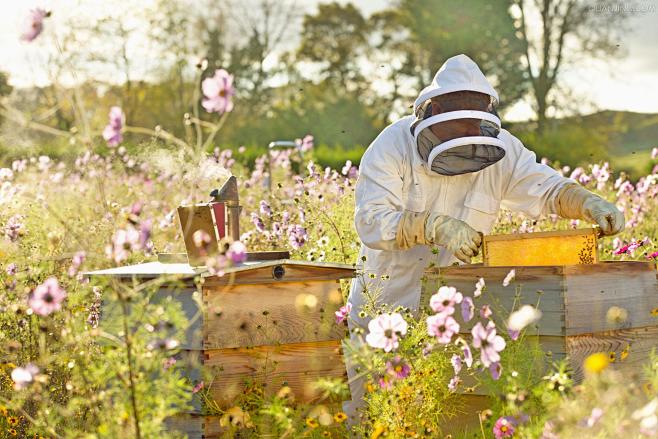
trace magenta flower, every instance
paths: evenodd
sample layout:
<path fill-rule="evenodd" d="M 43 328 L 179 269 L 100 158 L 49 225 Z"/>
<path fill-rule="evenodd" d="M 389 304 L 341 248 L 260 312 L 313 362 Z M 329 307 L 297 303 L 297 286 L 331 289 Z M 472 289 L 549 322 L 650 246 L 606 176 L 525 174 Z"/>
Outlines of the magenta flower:
<path fill-rule="evenodd" d="M 370 321 L 368 325 L 369 332 L 366 337 L 366 341 L 371 347 L 384 349 L 385 352 L 389 352 L 395 349 L 399 346 L 399 337 L 405 335 L 409 325 L 399 313 L 384 313 Z"/>
<path fill-rule="evenodd" d="M 31 42 L 38 37 L 43 30 L 43 20 L 51 15 L 50 11 L 49 11 L 40 8 L 36 8 L 31 10 L 25 24 L 25 27 L 21 36 L 21 40 L 28 42 Z"/>
<path fill-rule="evenodd" d="M 46 316 L 61 309 L 61 304 L 67 296 L 66 291 L 60 287 L 56 277 L 51 276 L 38 286 L 35 289 L 28 300 L 28 304 L 35 313 L 42 316 Z"/>
<path fill-rule="evenodd" d="M 11 372 L 11 377 L 14 382 L 14 387 L 16 390 L 20 390 L 26 387 L 35 380 L 36 375 L 39 373 L 39 369 L 35 364 L 29 363 L 24 367 L 17 367 Z"/>
<path fill-rule="evenodd" d="M 516 274 L 515 269 L 512 269 L 506 276 L 503 281 L 503 286 L 507 287 L 512 280 L 514 279 Z"/>
<path fill-rule="evenodd" d="M 493 431 L 495 439 L 499 439 L 511 437 L 514 435 L 515 429 L 515 421 L 513 417 L 500 417 L 496 422 L 493 428 Z"/>
<path fill-rule="evenodd" d="M 232 85 L 233 80 L 233 76 L 223 69 L 217 69 L 213 77 L 206 78 L 202 83 L 202 89 L 204 97 L 202 101 L 202 105 L 207 112 L 213 113 L 213 112 L 221 114 L 232 111 L 233 105 L 231 98 L 236 93 Z"/>
<path fill-rule="evenodd" d="M 428 334 L 437 338 L 437 342 L 441 344 L 449 344 L 453 335 L 459 332 L 460 326 L 452 316 L 444 313 L 439 313 L 426 318 Z"/>
<path fill-rule="evenodd" d="M 494 362 L 496 363 L 492 363 L 489 367 L 489 370 L 493 379 L 497 381 L 500 377 L 502 371 L 502 367 L 499 362 Z"/>
<path fill-rule="evenodd" d="M 500 361 L 500 357 L 499 352 L 503 350 L 506 344 L 503 338 L 496 334 L 495 324 L 490 321 L 485 328 L 480 321 L 473 327 L 471 332 L 473 337 L 473 346 L 480 349 L 481 360 L 484 366 L 488 367 L 493 363 Z"/>
<path fill-rule="evenodd" d="M 654 259 L 658 258 L 658 251 L 654 252 L 649 255 L 647 255 L 647 259 Z"/>
<path fill-rule="evenodd" d="M 457 291 L 454 287 L 443 286 L 439 288 L 438 292 L 431 296 L 430 301 L 430 306 L 434 312 L 443 313 L 450 315 L 454 313 L 454 305 L 462 302 L 463 297 L 461 293 Z"/>
<path fill-rule="evenodd" d="M 230 245 L 228 250 L 226 254 L 227 258 L 231 260 L 233 264 L 239 264 L 247 260 L 247 249 L 245 245 L 240 241 L 233 241 Z"/>
<path fill-rule="evenodd" d="M 107 142 L 108 145 L 112 147 L 118 146 L 123 139 L 121 131 L 125 121 L 125 117 L 120 107 L 114 106 L 110 108 L 109 117 L 109 122 L 104 129 L 102 135 Z"/>
<path fill-rule="evenodd" d="M 204 382 L 202 381 L 195 385 L 192 391 L 193 394 L 197 393 L 203 389 L 204 387 Z"/>
<path fill-rule="evenodd" d="M 474 314 L 474 307 L 473 300 L 469 297 L 468 296 L 463 298 L 461 305 L 461 312 L 464 322 L 468 322 L 473 318 Z"/>
<path fill-rule="evenodd" d="M 393 359 L 386 362 L 386 369 L 388 374 L 393 377 L 397 379 L 404 379 L 409 375 L 411 370 L 410 365 L 403 361 L 402 356 L 396 355 Z"/>
<path fill-rule="evenodd" d="M 305 244 L 308 237 L 306 229 L 300 225 L 289 225 L 288 228 L 288 239 L 291 246 L 296 250 L 301 248 Z"/>
<path fill-rule="evenodd" d="M 336 323 L 339 324 L 346 320 L 346 319 L 351 311 L 352 307 L 352 304 L 348 302 L 337 311 L 335 313 Z"/>

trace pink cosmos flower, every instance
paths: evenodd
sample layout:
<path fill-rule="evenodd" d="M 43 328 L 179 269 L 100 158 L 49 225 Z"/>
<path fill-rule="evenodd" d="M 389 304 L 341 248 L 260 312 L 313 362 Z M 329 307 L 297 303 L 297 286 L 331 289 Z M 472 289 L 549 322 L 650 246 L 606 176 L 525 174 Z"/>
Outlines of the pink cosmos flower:
<path fill-rule="evenodd" d="M 20 38 L 24 41 L 31 42 L 38 37 L 43 30 L 43 20 L 51 15 L 50 11 L 49 11 L 40 8 L 36 8 L 31 10 L 27 19 L 25 25 L 23 32 Z"/>
<path fill-rule="evenodd" d="M 473 295 L 475 296 L 473 297 L 478 297 L 481 295 L 482 291 L 485 286 L 485 282 L 483 278 L 480 278 L 476 284 L 476 288 Z"/>
<path fill-rule="evenodd" d="M 300 249 L 305 243 L 308 237 L 306 229 L 300 225 L 290 225 L 288 228 L 288 236 L 290 245 L 296 250 Z"/>
<path fill-rule="evenodd" d="M 467 296 L 463 298 L 461 305 L 461 312 L 464 322 L 469 322 L 473 318 L 474 314 L 474 304 L 471 298 Z"/>
<path fill-rule="evenodd" d="M 440 313 L 427 317 L 426 321 L 427 323 L 427 330 L 429 335 L 437 337 L 437 342 L 441 344 L 449 344 L 453 335 L 459 332 L 460 326 L 452 316 L 444 313 Z"/>
<path fill-rule="evenodd" d="M 351 311 L 352 307 L 352 304 L 348 302 L 337 311 L 335 313 L 336 323 L 339 324 L 346 320 L 347 317 Z"/>
<path fill-rule="evenodd" d="M 654 259 L 658 258 L 658 251 L 652 253 L 648 255 L 647 254 L 647 259 Z"/>
<path fill-rule="evenodd" d="M 10 276 L 14 276 L 17 272 L 17 265 L 14 263 L 10 263 L 6 268 L 6 273 Z"/>
<path fill-rule="evenodd" d="M 115 232 L 112 238 L 112 243 L 105 247 L 107 258 L 113 259 L 116 263 L 120 263 L 129 257 L 132 252 L 141 249 L 140 240 L 140 232 L 130 225 L 125 229 L 120 229 Z"/>
<path fill-rule="evenodd" d="M 26 387 L 35 380 L 35 376 L 39 373 L 39 369 L 35 364 L 29 363 L 24 367 L 17 367 L 11 372 L 11 377 L 14 382 L 14 387 L 16 390 L 20 390 Z"/>
<path fill-rule="evenodd" d="M 366 341 L 371 347 L 384 349 L 385 352 L 389 352 L 395 349 L 399 346 L 399 337 L 406 334 L 408 327 L 407 323 L 399 313 L 384 313 L 369 322 L 368 326 L 369 332 L 366 337 Z"/>
<path fill-rule="evenodd" d="M 114 106 L 110 108 L 109 118 L 109 122 L 104 129 L 102 135 L 107 142 L 108 146 L 114 147 L 119 145 L 119 144 L 123 139 L 121 131 L 125 121 L 125 117 L 120 107 Z"/>
<path fill-rule="evenodd" d="M 506 276 L 503 281 L 503 286 L 507 287 L 511 281 L 515 278 L 515 273 L 516 275 L 515 269 L 512 269 Z"/>
<path fill-rule="evenodd" d="M 490 321 L 485 328 L 480 321 L 473 327 L 471 332 L 473 337 L 473 346 L 480 349 L 481 360 L 484 366 L 488 367 L 493 363 L 500 361 L 500 357 L 499 352 L 503 350 L 506 344 L 504 339 L 500 336 L 496 334 L 495 324 Z"/>
<path fill-rule="evenodd" d="M 204 97 L 202 101 L 202 105 L 207 112 L 215 112 L 221 114 L 232 111 L 233 105 L 231 98 L 236 93 L 232 85 L 233 80 L 233 76 L 223 69 L 217 69 L 213 77 L 206 78 L 202 83 L 202 89 Z"/>
<path fill-rule="evenodd" d="M 403 379 L 409 376 L 411 370 L 410 365 L 405 362 L 400 355 L 396 355 L 393 359 L 386 362 L 386 370 L 389 375 L 397 379 Z"/>
<path fill-rule="evenodd" d="M 433 311 L 439 313 L 444 313 L 450 315 L 454 313 L 454 305 L 462 302 L 463 297 L 461 293 L 457 291 L 454 287 L 443 286 L 439 288 L 438 292 L 431 296 L 430 301 L 430 306 Z"/>
<path fill-rule="evenodd" d="M 499 439 L 511 437 L 514 435 L 515 429 L 515 421 L 513 417 L 500 417 L 496 422 L 493 428 L 493 431 L 495 439 Z"/>
<path fill-rule="evenodd" d="M 28 304 L 35 313 L 42 316 L 46 316 L 61 309 L 61 304 L 67 296 L 66 291 L 60 287 L 56 277 L 51 276 L 38 286 L 35 289 L 28 300 Z"/>
<path fill-rule="evenodd" d="M 245 245 L 240 241 L 233 241 L 230 245 L 228 250 L 226 254 L 227 258 L 231 260 L 233 264 L 239 264 L 247 260 L 247 249 Z"/>

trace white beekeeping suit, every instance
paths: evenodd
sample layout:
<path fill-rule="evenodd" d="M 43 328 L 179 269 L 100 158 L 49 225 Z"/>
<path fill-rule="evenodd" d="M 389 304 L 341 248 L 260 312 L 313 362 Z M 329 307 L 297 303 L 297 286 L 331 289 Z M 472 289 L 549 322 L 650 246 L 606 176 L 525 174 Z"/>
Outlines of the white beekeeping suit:
<path fill-rule="evenodd" d="M 553 169 L 536 161 L 536 155 L 525 147 L 517 138 L 501 127 L 495 108 L 499 97 L 476 64 L 467 55 L 458 55 L 447 60 L 415 102 L 414 114 L 403 118 L 386 127 L 371 144 L 362 158 L 356 189 L 355 226 L 362 243 L 358 262 L 365 273 L 376 275 L 372 279 L 367 276 L 353 279 L 348 300 L 352 305 L 349 324 L 351 332 L 358 325 L 367 332 L 367 319 L 358 316 L 364 302 L 363 281 L 370 282 L 369 288 L 380 291 L 379 302 L 407 307 L 415 312 L 419 307 L 422 274 L 427 265 L 447 266 L 459 260 L 467 262 L 477 253 L 482 234 L 490 233 L 502 205 L 533 218 L 552 213 L 568 218 L 580 218 L 599 224 L 604 234 L 618 233 L 624 226 L 624 217 L 615 206 L 579 186 L 576 182 L 560 175 Z M 348 363 L 352 401 L 343 404 L 346 414 L 353 417 L 364 393 L 362 378 L 356 379 L 354 365 Z M 464 99 L 463 94 L 472 95 L 477 99 Z M 352 334 L 351 339 L 356 342 L 358 337 Z"/>

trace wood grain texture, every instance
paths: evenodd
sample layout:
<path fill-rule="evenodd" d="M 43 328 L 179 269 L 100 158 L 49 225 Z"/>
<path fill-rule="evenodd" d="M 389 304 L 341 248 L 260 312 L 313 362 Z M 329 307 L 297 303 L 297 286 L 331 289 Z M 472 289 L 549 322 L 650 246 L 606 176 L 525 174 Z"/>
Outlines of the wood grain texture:
<path fill-rule="evenodd" d="M 311 402 L 320 395 L 312 384 L 319 378 L 334 378 L 347 377 L 339 340 L 311 343 L 284 344 L 276 346 L 261 346 L 250 348 L 243 348 L 208 350 L 204 352 L 204 367 L 206 371 L 217 370 L 217 375 L 210 385 L 211 396 L 222 405 L 230 405 L 232 400 L 245 389 L 244 380 L 250 378 L 264 386 L 265 393 L 269 395 L 277 391 L 286 383 L 291 389 L 298 401 Z"/>
<path fill-rule="evenodd" d="M 648 326 L 655 324 L 655 317 L 650 314 L 650 310 L 658 306 L 658 285 L 656 281 L 656 273 L 653 263 L 647 262 L 623 261 L 619 262 L 609 262 L 593 265 L 564 267 L 565 283 L 566 335 L 578 335 L 615 329 L 606 319 L 607 312 L 613 306 L 624 308 L 629 315 L 623 327 L 628 328 Z"/>
<path fill-rule="evenodd" d="M 622 371 L 632 380 L 641 378 L 642 368 L 648 362 L 651 349 L 658 349 L 658 325 L 640 328 L 622 329 L 583 335 L 566 337 L 566 344 L 571 366 L 573 367 L 575 380 L 581 381 L 584 375 L 582 364 L 584 360 L 590 355 L 597 352 L 614 353 L 615 359 L 610 366 L 614 369 Z M 625 359 L 621 359 L 623 350 L 627 350 L 628 354 Z"/>
<path fill-rule="evenodd" d="M 505 287 L 501 283 L 512 267 L 484 267 L 482 264 L 456 267 L 444 267 L 431 269 L 425 272 L 425 279 L 422 284 L 421 293 L 421 306 L 428 306 L 431 295 L 435 293 L 441 285 L 453 286 L 465 295 L 472 296 L 476 283 L 480 278 L 484 278 L 486 283 L 486 289 L 481 297 L 474 300 L 478 309 L 483 304 L 490 304 L 494 312 L 503 315 L 508 315 L 515 303 L 517 308 L 522 304 L 538 305 L 545 316 L 538 323 L 536 327 L 528 328 L 528 333 L 552 336 L 559 336 L 565 334 L 564 284 L 563 267 L 517 267 L 515 278 L 509 286 Z M 468 332 L 475 323 L 475 319 L 462 327 L 462 332 Z"/>
<path fill-rule="evenodd" d="M 335 324 L 335 311 L 339 309 L 343 302 L 339 283 L 316 281 L 314 282 L 290 282 L 267 285 L 242 285 L 227 287 L 203 287 L 203 296 L 205 314 L 203 328 L 204 338 L 203 345 L 205 349 L 211 349 L 255 346 L 341 339 L 344 334 L 344 328 Z"/>
<path fill-rule="evenodd" d="M 211 286 L 274 283 L 322 280 L 335 280 L 353 277 L 355 271 L 352 267 L 341 264 L 333 264 L 324 266 L 311 263 L 305 264 L 293 263 L 289 260 L 281 260 L 279 261 L 262 261 L 252 264 L 247 267 L 234 267 L 223 276 L 208 276 L 204 278 L 204 285 Z"/>

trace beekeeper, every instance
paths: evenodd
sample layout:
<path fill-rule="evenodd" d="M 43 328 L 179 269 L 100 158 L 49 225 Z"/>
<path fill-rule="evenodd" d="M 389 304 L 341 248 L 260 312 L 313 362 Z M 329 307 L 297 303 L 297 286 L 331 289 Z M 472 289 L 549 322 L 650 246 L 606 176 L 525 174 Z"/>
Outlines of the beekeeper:
<path fill-rule="evenodd" d="M 379 302 L 407 307 L 416 312 L 419 307 L 421 274 L 430 263 L 445 267 L 457 261 L 468 264 L 481 246 L 481 233 L 490 233 L 501 206 L 534 218 L 552 213 L 571 219 L 581 219 L 599 226 L 605 235 L 617 234 L 625 227 L 624 215 L 612 204 L 585 189 L 573 180 L 562 176 L 549 166 L 537 163 L 535 154 L 501 126 L 496 110 L 498 95 L 479 68 L 468 56 L 461 54 L 448 59 L 437 72 L 431 84 L 422 90 L 414 104 L 414 113 L 387 126 L 371 144 L 362 158 L 356 189 L 355 226 L 362 243 L 359 260 L 365 273 L 377 276 L 353 279 L 348 301 L 352 306 L 349 323 L 352 340 L 357 339 L 352 330 L 360 326 L 367 332 L 367 319 L 358 316 L 364 302 L 363 283 L 369 282 L 368 289 L 380 291 Z M 352 399 L 343 406 L 348 416 L 354 416 L 362 402 L 364 378 L 357 378 L 355 366 L 347 361 Z"/>

